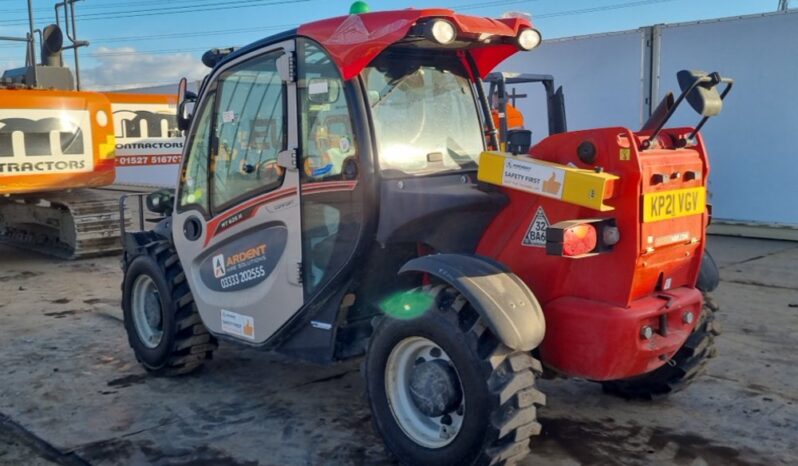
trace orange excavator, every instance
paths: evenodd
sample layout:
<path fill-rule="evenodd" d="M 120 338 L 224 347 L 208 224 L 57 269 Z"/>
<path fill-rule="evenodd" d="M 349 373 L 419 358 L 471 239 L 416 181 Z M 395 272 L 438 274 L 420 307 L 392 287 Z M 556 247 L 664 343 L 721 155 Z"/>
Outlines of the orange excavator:
<path fill-rule="evenodd" d="M 56 22 L 39 31 L 34 29 L 33 10 L 28 0 L 30 31 L 24 38 L 4 37 L 0 39 L 25 42 L 28 48 L 25 67 L 5 71 L 0 79 L 0 241 L 9 244 L 68 259 L 113 253 L 120 250 L 119 231 L 119 191 L 95 189 L 113 184 L 116 178 L 116 149 L 115 125 L 123 127 L 129 133 L 142 131 L 134 126 L 147 124 L 140 118 L 129 118 L 117 125 L 114 121 L 116 107 L 126 100 L 124 95 L 108 95 L 80 90 L 80 76 L 77 49 L 89 43 L 75 39 L 74 0 L 66 0 L 56 4 Z M 63 50 L 75 50 L 75 74 L 64 65 Z M 35 38 L 40 32 L 41 62 L 36 61 Z M 147 107 L 147 97 L 133 98 L 131 104 Z M 154 96 L 150 101 L 160 103 L 167 96 Z"/>

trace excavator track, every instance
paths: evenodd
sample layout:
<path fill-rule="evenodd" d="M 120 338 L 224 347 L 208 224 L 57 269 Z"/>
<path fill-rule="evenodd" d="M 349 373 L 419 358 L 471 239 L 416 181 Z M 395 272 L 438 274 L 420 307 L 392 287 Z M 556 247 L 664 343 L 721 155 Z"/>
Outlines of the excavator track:
<path fill-rule="evenodd" d="M 16 196 L 0 199 L 0 241 L 18 247 L 65 259 L 75 259 L 114 254 L 121 251 L 120 228 L 119 192 L 99 189 L 80 189 L 68 191 L 47 193 L 27 196 Z M 125 218 L 126 225 L 130 224 L 130 218 Z"/>

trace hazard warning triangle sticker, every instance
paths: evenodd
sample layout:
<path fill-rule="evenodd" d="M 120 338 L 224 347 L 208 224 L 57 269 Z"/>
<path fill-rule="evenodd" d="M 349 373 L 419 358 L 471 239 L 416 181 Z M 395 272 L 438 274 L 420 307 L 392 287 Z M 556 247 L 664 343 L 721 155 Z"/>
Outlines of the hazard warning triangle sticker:
<path fill-rule="evenodd" d="M 522 242 L 522 246 L 539 247 L 545 247 L 546 243 L 546 232 L 550 224 L 547 218 L 544 210 L 542 206 L 539 206 L 533 219 Z"/>

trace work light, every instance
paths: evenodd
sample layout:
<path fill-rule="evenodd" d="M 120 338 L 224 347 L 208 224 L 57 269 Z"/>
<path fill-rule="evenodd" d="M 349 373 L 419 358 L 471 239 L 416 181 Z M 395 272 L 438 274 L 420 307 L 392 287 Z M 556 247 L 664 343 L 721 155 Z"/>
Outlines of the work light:
<path fill-rule="evenodd" d="M 520 49 L 528 51 L 538 46 L 541 42 L 541 35 L 536 29 L 526 28 L 519 33 L 517 37 L 517 42 Z"/>
<path fill-rule="evenodd" d="M 437 19 L 428 24 L 426 37 L 440 44 L 445 45 L 452 43 L 456 38 L 457 32 L 455 26 L 448 21 L 441 19 Z"/>

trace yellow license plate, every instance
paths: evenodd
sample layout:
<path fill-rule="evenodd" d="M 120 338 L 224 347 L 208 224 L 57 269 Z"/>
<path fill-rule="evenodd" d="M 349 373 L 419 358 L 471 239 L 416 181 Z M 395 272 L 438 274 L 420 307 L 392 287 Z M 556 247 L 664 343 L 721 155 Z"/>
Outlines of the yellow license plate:
<path fill-rule="evenodd" d="M 644 194 L 643 199 L 643 222 L 647 223 L 663 220 L 699 214 L 703 213 L 706 205 L 706 191 L 704 187 L 699 187 Z"/>

